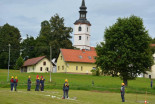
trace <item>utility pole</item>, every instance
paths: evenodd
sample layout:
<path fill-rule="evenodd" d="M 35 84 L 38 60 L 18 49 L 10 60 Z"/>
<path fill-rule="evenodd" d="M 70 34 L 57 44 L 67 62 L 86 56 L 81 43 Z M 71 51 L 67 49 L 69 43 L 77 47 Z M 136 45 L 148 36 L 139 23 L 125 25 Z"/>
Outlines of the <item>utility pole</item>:
<path fill-rule="evenodd" d="M 9 72 L 10 60 L 10 45 L 11 47 L 10 43 L 8 46 L 9 46 L 9 52 L 8 65 L 8 74 L 7 83 L 9 80 Z"/>
<path fill-rule="evenodd" d="M 52 48 L 50 44 L 50 83 L 51 81 L 51 74 L 52 64 L 51 66 L 52 62 L 51 63 L 52 55 Z"/>

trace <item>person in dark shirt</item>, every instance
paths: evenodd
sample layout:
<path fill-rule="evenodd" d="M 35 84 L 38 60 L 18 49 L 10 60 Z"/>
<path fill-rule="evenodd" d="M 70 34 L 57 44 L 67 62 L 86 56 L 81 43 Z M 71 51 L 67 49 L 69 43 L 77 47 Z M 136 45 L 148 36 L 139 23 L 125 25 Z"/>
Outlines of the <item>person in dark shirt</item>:
<path fill-rule="evenodd" d="M 15 91 L 17 91 L 17 86 L 18 80 L 17 75 L 14 80 L 14 83 Z"/>
<path fill-rule="evenodd" d="M 40 83 L 39 76 L 36 80 L 36 87 L 35 91 L 39 91 L 39 87 Z"/>
<path fill-rule="evenodd" d="M 122 83 L 121 90 L 120 89 L 121 94 L 122 102 L 125 102 L 125 97 L 124 99 L 125 91 L 125 85 L 126 84 Z"/>
<path fill-rule="evenodd" d="M 63 93 L 64 91 L 63 99 L 68 98 L 69 85 L 68 81 L 69 80 L 65 79 L 65 82 L 63 86 Z"/>
<path fill-rule="evenodd" d="M 40 81 L 41 87 L 41 91 L 44 91 L 44 82 L 45 80 L 42 75 Z"/>
<path fill-rule="evenodd" d="M 31 77 L 29 75 L 27 84 L 28 86 L 27 91 L 30 91 L 31 89 Z"/>

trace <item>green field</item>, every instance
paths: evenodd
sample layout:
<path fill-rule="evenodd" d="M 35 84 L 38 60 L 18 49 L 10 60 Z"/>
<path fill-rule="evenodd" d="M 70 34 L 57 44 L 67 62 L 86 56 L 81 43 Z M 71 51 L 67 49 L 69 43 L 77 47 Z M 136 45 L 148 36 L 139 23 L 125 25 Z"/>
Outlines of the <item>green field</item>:
<path fill-rule="evenodd" d="M 29 92 L 24 89 L 18 89 L 18 91 L 16 92 L 12 92 L 7 88 L 0 88 L 0 104 L 121 104 L 121 102 L 120 93 L 99 92 L 95 91 L 91 91 L 75 90 L 70 90 L 69 93 L 69 99 L 62 99 L 62 90 L 55 90 L 57 89 L 50 90 L 46 90 L 43 92 L 35 92 L 33 88 L 33 90 Z M 145 97 L 148 102 L 148 104 L 154 104 L 155 102 L 155 95 L 153 95 L 147 94 L 149 95 L 141 94 L 126 94 L 125 97 L 126 100 L 125 104 L 144 104 L 145 99 Z"/>
<path fill-rule="evenodd" d="M 11 79 L 11 76 L 18 76 L 19 83 L 18 84 L 18 91 L 16 92 L 11 92 L 10 89 L 10 84 L 7 80 L 7 70 L 1 69 L 0 70 L 0 104 L 13 104 L 14 101 L 15 103 L 16 104 L 29 104 L 31 101 L 31 104 L 50 104 L 48 103 L 57 104 L 69 104 L 67 103 L 74 104 L 121 104 L 120 89 L 122 81 L 119 77 L 103 76 L 81 75 L 72 74 L 58 73 L 52 73 L 52 83 L 49 82 L 50 73 L 38 73 L 39 76 L 43 75 L 46 80 L 45 83 L 45 91 L 43 92 L 36 92 L 34 91 L 35 87 L 35 81 L 37 73 L 22 73 L 21 74 L 19 70 L 10 70 L 9 74 Z M 127 83 L 130 85 L 126 88 L 126 93 L 125 98 L 126 100 L 126 104 L 144 103 L 144 102 L 146 98 L 149 103 L 150 104 L 154 104 L 155 102 L 155 86 L 152 90 L 150 87 L 150 79 L 144 78 L 138 78 L 135 80 L 131 80 Z M 62 91 L 62 87 L 65 79 L 66 77 L 69 81 L 70 88 L 69 95 L 70 99 L 61 99 L 62 97 L 63 92 Z M 32 82 L 32 91 L 28 92 L 27 89 L 27 80 L 29 75 L 31 76 Z M 94 86 L 92 86 L 92 80 L 95 82 Z"/>
<path fill-rule="evenodd" d="M 45 89 L 62 89 L 63 84 L 66 77 L 69 81 L 70 87 L 70 89 L 75 90 L 95 90 L 102 91 L 119 92 L 120 90 L 120 89 L 122 81 L 119 77 L 103 76 L 82 75 L 73 74 L 57 73 L 52 73 L 52 83 L 49 82 L 50 76 L 50 74 L 48 73 L 38 73 L 39 76 L 43 75 L 46 80 L 45 83 Z M 150 94 L 155 94 L 155 85 L 153 89 L 150 88 L 150 79 L 146 78 L 138 78 L 135 80 L 129 80 L 128 85 L 128 87 L 126 87 L 126 92 L 129 93 L 140 93 L 145 94 L 146 92 Z M 22 89 L 26 89 L 27 87 L 27 81 L 29 74 L 31 77 L 32 83 L 32 87 L 34 90 L 35 86 L 35 81 L 37 73 L 20 73 L 20 71 L 18 70 L 10 70 L 10 79 L 12 75 L 13 76 L 18 76 L 19 83 L 18 84 L 18 88 Z M 10 84 L 11 83 L 7 82 L 7 70 L 1 69 L 0 70 L 0 87 L 3 88 L 10 88 Z M 92 86 L 92 80 L 95 82 L 94 86 Z M 155 83 L 155 80 L 154 81 Z"/>

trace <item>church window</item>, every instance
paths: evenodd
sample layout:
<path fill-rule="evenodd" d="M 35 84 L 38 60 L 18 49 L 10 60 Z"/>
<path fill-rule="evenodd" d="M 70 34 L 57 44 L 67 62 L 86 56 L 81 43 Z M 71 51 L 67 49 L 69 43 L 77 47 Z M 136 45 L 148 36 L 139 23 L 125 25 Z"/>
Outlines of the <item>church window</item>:
<path fill-rule="evenodd" d="M 82 31 L 81 25 L 80 27 L 79 25 L 78 31 Z"/>
<path fill-rule="evenodd" d="M 81 40 L 81 36 L 79 36 L 79 40 Z"/>

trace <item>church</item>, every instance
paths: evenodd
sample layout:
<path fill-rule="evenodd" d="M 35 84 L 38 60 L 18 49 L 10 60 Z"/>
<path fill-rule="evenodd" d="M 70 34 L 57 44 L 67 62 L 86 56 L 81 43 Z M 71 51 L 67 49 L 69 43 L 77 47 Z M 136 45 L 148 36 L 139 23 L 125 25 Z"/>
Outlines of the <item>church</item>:
<path fill-rule="evenodd" d="M 96 61 L 95 58 L 97 55 L 95 49 L 95 48 L 90 46 L 90 30 L 91 24 L 87 19 L 86 17 L 87 11 L 86 12 L 87 7 L 85 6 L 85 2 L 86 1 L 82 0 L 82 3 L 80 7 L 79 15 L 79 19 L 75 21 L 74 26 L 74 47 L 78 49 L 60 49 L 60 53 L 57 62 L 57 72 L 66 73 L 86 74 L 90 74 L 92 73 L 91 70 L 96 68 L 95 61 Z"/>

